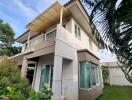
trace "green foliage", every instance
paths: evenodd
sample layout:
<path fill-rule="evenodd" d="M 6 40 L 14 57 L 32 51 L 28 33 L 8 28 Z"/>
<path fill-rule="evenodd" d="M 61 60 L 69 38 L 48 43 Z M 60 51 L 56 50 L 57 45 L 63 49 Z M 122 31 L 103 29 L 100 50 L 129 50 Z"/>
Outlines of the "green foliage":
<path fill-rule="evenodd" d="M 52 91 L 48 86 L 47 84 L 44 84 L 41 92 L 37 92 L 33 91 L 35 90 L 31 91 L 29 100 L 51 100 L 51 96 L 53 95 Z"/>
<path fill-rule="evenodd" d="M 104 47 L 105 47 L 115 54 L 119 63 L 120 63 L 119 67 L 121 68 L 125 75 L 127 80 L 132 83 L 132 0 L 94 0 L 82 0 L 83 2 L 92 8 L 91 15 L 90 14 L 91 20 L 92 31 L 93 30 L 94 30 L 95 30 L 94 23 L 96 27 L 97 26 L 98 31 L 99 29 L 101 30 L 96 32 L 94 31 L 93 31 L 93 34 L 96 36 L 97 40 L 101 41 L 101 44 L 103 44 L 101 38 L 106 42 L 106 45 L 104 42 Z M 118 2 L 119 1 L 121 2 Z M 101 37 L 100 36 L 101 34 Z"/>
<path fill-rule="evenodd" d="M 109 75 L 109 73 L 108 66 L 102 66 L 102 70 L 103 78 L 104 80 L 108 79 Z"/>
<path fill-rule="evenodd" d="M 13 46 L 14 42 L 14 38 L 15 34 L 9 24 L 3 23 L 3 22 L 0 18 L 0 56 L 11 56 L 20 52 L 21 48 L 19 47 Z"/>
<path fill-rule="evenodd" d="M 21 52 L 22 47 L 18 46 L 20 47 L 14 46 L 13 46 L 9 48 L 8 47 L 9 53 L 9 54 L 7 55 L 12 56 Z"/>
<path fill-rule="evenodd" d="M 3 47 L 0 51 L 0 55 L 3 56 L 12 56 L 21 52 L 22 47 L 12 46 L 4 48 Z"/>
<path fill-rule="evenodd" d="M 9 98 L 9 100 L 27 100 L 25 99 L 29 97 L 29 93 L 31 89 L 31 85 L 30 87 L 28 80 L 23 78 L 21 78 L 20 73 L 20 71 L 15 64 L 16 63 L 9 60 L 5 59 L 1 61 L 0 64 L 0 96 L 5 96 Z"/>
<path fill-rule="evenodd" d="M 3 42 L 3 46 L 10 46 L 14 41 L 14 35 L 15 35 L 12 29 L 9 24 L 0 23 L 0 41 Z"/>

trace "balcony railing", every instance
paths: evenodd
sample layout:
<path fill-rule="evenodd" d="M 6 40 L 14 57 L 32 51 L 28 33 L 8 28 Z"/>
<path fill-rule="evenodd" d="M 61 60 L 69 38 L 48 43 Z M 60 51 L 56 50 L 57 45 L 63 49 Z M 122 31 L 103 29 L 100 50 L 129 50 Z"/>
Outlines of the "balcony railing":
<path fill-rule="evenodd" d="M 45 33 L 44 36 L 44 40 L 49 41 L 53 41 L 55 39 L 56 35 L 56 30 L 52 31 L 48 33 Z"/>

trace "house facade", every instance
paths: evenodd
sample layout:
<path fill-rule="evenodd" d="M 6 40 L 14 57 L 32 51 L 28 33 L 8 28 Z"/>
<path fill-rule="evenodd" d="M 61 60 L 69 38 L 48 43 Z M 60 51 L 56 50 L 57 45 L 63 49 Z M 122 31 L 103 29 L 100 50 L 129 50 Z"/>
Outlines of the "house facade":
<path fill-rule="evenodd" d="M 85 10 L 81 4 L 78 0 L 72 0 L 62 6 L 58 1 L 53 4 L 46 10 L 30 23 L 27 26 L 28 31 L 23 34 L 16 39 L 15 41 L 23 44 L 22 52 L 10 58 L 11 60 L 15 60 L 18 66 L 21 70 L 22 77 L 27 77 L 32 85 L 32 88 L 37 91 L 41 91 L 42 83 L 46 83 L 52 88 L 53 92 L 52 100 L 95 100 L 102 92 L 103 84 L 102 77 L 102 73 L 100 65 L 99 56 L 99 51 L 102 47 L 100 43 L 96 39 L 92 32 L 91 27 L 89 23 L 89 17 Z"/>
<path fill-rule="evenodd" d="M 132 85 L 126 78 L 123 72 L 119 66 L 118 66 L 117 62 L 104 62 L 100 65 L 104 66 L 108 66 L 109 75 L 108 79 L 104 80 L 105 82 L 110 84 L 111 85 L 127 86 L 132 86 Z"/>

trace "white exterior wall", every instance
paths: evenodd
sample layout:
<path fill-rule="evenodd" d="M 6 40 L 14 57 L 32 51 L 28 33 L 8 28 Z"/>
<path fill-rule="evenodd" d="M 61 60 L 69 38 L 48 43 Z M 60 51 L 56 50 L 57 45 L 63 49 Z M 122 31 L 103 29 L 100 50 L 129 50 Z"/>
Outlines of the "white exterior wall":
<path fill-rule="evenodd" d="M 99 48 L 95 43 L 95 41 L 94 43 L 92 39 L 91 38 L 92 44 L 92 50 L 90 47 L 89 42 L 89 38 L 91 37 L 88 36 L 89 32 L 88 34 L 83 30 L 81 26 L 78 25 L 76 21 L 72 18 L 71 21 L 72 19 L 72 34 L 75 36 L 75 25 L 74 27 L 75 24 L 79 26 L 81 30 L 81 40 L 78 41 L 80 42 L 78 42 L 81 47 L 77 48 L 80 49 L 87 49 L 91 52 L 98 57 L 99 57 Z M 92 33 L 91 32 L 91 34 L 92 34 Z M 76 38 L 77 37 L 75 37 L 75 38 Z"/>
<path fill-rule="evenodd" d="M 102 87 L 103 89 L 104 87 L 103 81 L 102 68 L 101 67 L 98 67 L 99 75 L 99 83 Z M 102 64 L 98 65 L 101 66 L 101 65 Z"/>
<path fill-rule="evenodd" d="M 63 61 L 63 70 L 62 68 L 63 72 L 63 73 L 62 77 L 63 75 L 62 80 L 62 85 L 63 91 L 62 91 L 65 98 L 69 100 L 75 99 L 73 96 L 72 98 L 73 94 L 71 93 L 75 93 L 73 89 L 74 88 L 69 87 L 70 85 L 73 86 L 73 79 L 74 81 L 73 74 L 73 61 L 65 59 Z"/>
<path fill-rule="evenodd" d="M 121 69 L 116 67 L 111 67 L 113 68 L 109 68 L 110 74 L 109 76 L 110 80 L 110 85 L 119 85 L 124 86 L 122 85 L 128 86 L 132 86 L 132 83 L 131 85 L 125 77 L 124 74 Z"/>

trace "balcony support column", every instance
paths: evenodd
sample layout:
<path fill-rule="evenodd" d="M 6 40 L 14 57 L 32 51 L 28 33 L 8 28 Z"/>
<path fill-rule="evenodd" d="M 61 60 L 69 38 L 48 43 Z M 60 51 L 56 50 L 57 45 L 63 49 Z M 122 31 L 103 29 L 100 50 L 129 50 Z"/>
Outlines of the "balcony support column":
<path fill-rule="evenodd" d="M 61 56 L 55 55 L 54 58 L 54 66 L 53 79 L 53 85 L 52 89 L 54 92 L 53 97 L 52 95 L 52 100 L 62 100 L 62 70 L 63 58 Z"/>
<path fill-rule="evenodd" d="M 24 57 L 23 60 L 21 72 L 21 77 L 24 77 L 22 78 L 26 77 L 27 69 L 28 65 L 28 61 L 26 57 Z"/>
<path fill-rule="evenodd" d="M 60 24 L 62 27 L 62 23 L 63 15 L 63 7 L 61 8 L 60 19 Z"/>

